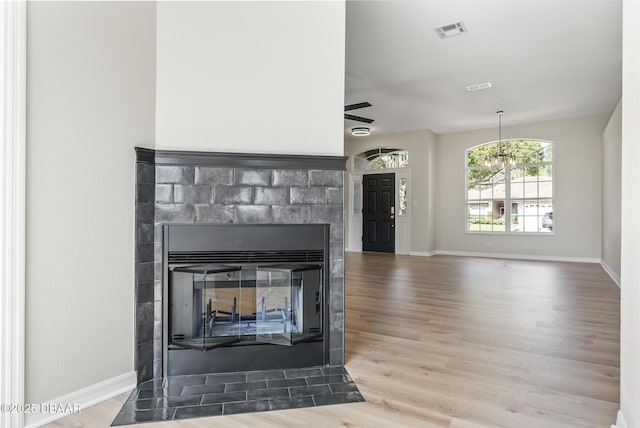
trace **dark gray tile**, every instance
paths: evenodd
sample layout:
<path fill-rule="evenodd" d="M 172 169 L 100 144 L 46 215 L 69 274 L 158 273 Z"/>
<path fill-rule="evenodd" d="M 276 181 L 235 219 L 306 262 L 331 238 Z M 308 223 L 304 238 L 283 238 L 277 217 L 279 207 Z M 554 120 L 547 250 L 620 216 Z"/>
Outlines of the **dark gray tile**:
<path fill-rule="evenodd" d="M 173 203 L 198 204 L 210 204 L 213 200 L 213 186 L 207 185 L 191 185 L 187 186 L 183 185 L 175 185 L 174 188 Z"/>
<path fill-rule="evenodd" d="M 138 183 L 136 187 L 136 200 L 139 202 L 148 202 L 153 203 L 155 200 L 155 185 L 152 183 Z"/>
<path fill-rule="evenodd" d="M 344 204 L 344 200 L 343 189 L 341 188 L 327 188 L 327 204 L 332 205 L 342 205 Z"/>
<path fill-rule="evenodd" d="M 217 204 L 252 204 L 252 193 L 253 189 L 250 187 L 242 186 L 222 186 L 216 185 L 214 188 L 214 202 Z"/>
<path fill-rule="evenodd" d="M 270 186 L 271 182 L 271 170 L 267 169 L 251 169 L 237 168 L 235 171 L 235 184 L 240 185 Z"/>
<path fill-rule="evenodd" d="M 259 224 L 272 223 L 271 206 L 261 205 L 236 205 L 234 212 L 234 223 L 241 224 Z"/>
<path fill-rule="evenodd" d="M 296 206 L 272 206 L 272 215 L 274 223 L 283 224 L 289 223 L 292 224 L 303 224 L 308 223 L 309 215 L 309 206 L 303 205 Z"/>
<path fill-rule="evenodd" d="M 267 387 L 266 381 L 254 381 L 252 382 L 228 383 L 225 388 L 224 392 L 244 391 L 262 389 L 266 389 Z"/>
<path fill-rule="evenodd" d="M 157 399 L 156 408 L 165 407 L 173 407 L 194 406 L 200 405 L 201 400 L 202 396 L 198 395 L 193 396 L 175 397 L 168 397 Z"/>
<path fill-rule="evenodd" d="M 220 374 L 206 375 L 206 383 L 210 384 L 240 383 L 248 381 L 246 373 L 222 373 Z M 257 379 L 251 379 L 254 380 L 259 380 Z"/>
<path fill-rule="evenodd" d="M 206 382 L 206 376 L 202 375 L 190 375 L 186 376 L 173 376 L 166 379 L 165 386 L 177 386 L 198 385 L 204 385 Z"/>
<path fill-rule="evenodd" d="M 234 217 L 234 205 L 225 205 L 217 204 L 215 205 L 195 205 L 195 223 L 211 223 L 224 224 L 233 223 Z"/>
<path fill-rule="evenodd" d="M 333 365 L 337 365 L 344 364 L 344 348 L 340 347 L 338 348 L 334 348 L 330 349 L 329 354 L 329 363 Z"/>
<path fill-rule="evenodd" d="M 308 187 L 308 174 L 306 170 L 283 170 L 277 169 L 272 171 L 272 185 L 278 187 Z"/>
<path fill-rule="evenodd" d="M 173 419 L 176 410 L 172 408 L 164 408 L 162 409 L 146 410 L 125 412 L 121 414 L 117 424 L 124 425 L 157 421 L 164 421 Z"/>
<path fill-rule="evenodd" d="M 136 367 L 137 369 L 137 383 L 143 382 L 149 380 L 153 378 L 153 363 L 150 361 L 142 361 L 138 359 Z"/>
<path fill-rule="evenodd" d="M 298 205 L 296 204 L 307 205 L 325 205 L 327 199 L 326 192 L 326 188 L 298 188 L 294 187 L 290 189 L 290 200 L 292 205 Z"/>
<path fill-rule="evenodd" d="M 137 304 L 136 311 L 136 324 L 145 324 L 154 321 L 154 302 L 144 302 L 146 303 Z"/>
<path fill-rule="evenodd" d="M 285 378 L 283 370 L 270 370 L 268 371 L 262 371 L 248 372 L 246 375 L 246 381 L 274 380 L 281 379 Z"/>
<path fill-rule="evenodd" d="M 312 385 L 314 386 L 309 386 L 303 387 L 305 386 L 289 388 L 291 397 L 294 397 L 308 395 L 330 394 L 331 391 L 328 385 Z"/>
<path fill-rule="evenodd" d="M 254 204 L 259 205 L 289 205 L 289 193 L 288 189 L 284 188 L 278 188 L 256 187 L 254 191 Z"/>
<path fill-rule="evenodd" d="M 270 406 L 270 410 L 281 410 L 298 408 L 313 407 L 315 404 L 311 396 L 300 396 L 300 397 L 273 399 L 269 399 Z"/>
<path fill-rule="evenodd" d="M 236 391 L 234 392 L 224 392 L 220 393 L 204 394 L 202 397 L 202 404 L 224 403 L 228 402 L 243 401 L 247 400 L 247 391 Z"/>
<path fill-rule="evenodd" d="M 218 416 L 222 415 L 223 409 L 223 404 L 211 404 L 213 405 L 198 406 L 184 407 L 180 407 L 175 410 L 175 420 L 196 418 L 205 417 Z"/>
<path fill-rule="evenodd" d="M 288 388 L 275 388 L 273 389 L 264 389 L 249 391 L 247 391 L 247 400 L 269 399 L 282 398 L 286 398 L 290 397 L 289 390 Z"/>
<path fill-rule="evenodd" d="M 286 370 L 284 371 L 286 379 L 314 376 L 323 376 L 322 368 L 304 368 L 302 369 L 296 369 Z"/>
<path fill-rule="evenodd" d="M 157 184 L 155 187 L 155 203 L 173 203 L 173 184 Z"/>
<path fill-rule="evenodd" d="M 136 326 L 136 343 L 142 343 L 152 341 L 154 337 L 154 327 L 153 322 L 148 322 L 150 323 L 138 324 Z"/>
<path fill-rule="evenodd" d="M 359 392 L 359 391 L 355 383 L 351 382 L 346 382 L 348 383 L 341 383 L 331 384 L 329 385 L 332 392 L 332 393 L 353 392 Z"/>
<path fill-rule="evenodd" d="M 341 375 L 329 375 L 313 377 L 306 378 L 309 385 L 325 384 L 345 382 L 349 382 L 352 380 L 346 375 Z"/>
<path fill-rule="evenodd" d="M 271 380 L 267 381 L 268 388 L 275 388 L 292 387 L 305 386 L 307 385 L 306 378 L 297 378 L 277 380 Z"/>
<path fill-rule="evenodd" d="M 144 282 L 137 285 L 136 293 L 136 297 L 137 303 L 153 302 L 154 298 L 154 282 Z"/>
<path fill-rule="evenodd" d="M 184 396 L 189 395 L 204 394 L 224 392 L 225 388 L 225 384 L 218 384 L 208 385 L 188 385 L 183 387 L 181 395 Z"/>
<path fill-rule="evenodd" d="M 154 240 L 154 225 L 150 222 L 146 223 L 138 221 L 136 229 L 137 233 L 137 243 L 151 242 L 155 241 Z"/>
<path fill-rule="evenodd" d="M 317 187 L 343 187 L 344 180 L 343 175 L 343 171 L 325 170 L 311 170 L 309 172 L 310 186 Z"/>
<path fill-rule="evenodd" d="M 138 391 L 137 399 L 140 400 L 155 398 L 163 398 L 167 396 L 168 396 L 168 392 L 166 388 L 157 388 L 155 389 L 147 389 Z"/>
<path fill-rule="evenodd" d="M 233 168 L 205 167 L 196 167 L 195 172 L 195 184 L 205 184 L 228 185 L 233 185 Z"/>
<path fill-rule="evenodd" d="M 336 205 L 316 205 L 311 208 L 310 213 L 310 223 L 327 223 L 338 224 L 343 222 L 343 207 Z"/>
<path fill-rule="evenodd" d="M 121 409 L 121 412 L 133 411 L 142 410 L 150 410 L 156 408 L 156 404 L 161 399 L 145 399 L 143 400 L 134 400 L 125 402 Z"/>
<path fill-rule="evenodd" d="M 189 184 L 195 184 L 195 168 L 190 166 L 156 166 L 156 183 L 171 183 L 188 185 Z"/>
<path fill-rule="evenodd" d="M 136 248 L 135 261 L 143 263 L 146 262 L 154 262 L 154 244 L 150 242 L 151 243 L 137 243 Z"/>
<path fill-rule="evenodd" d="M 153 281 L 154 277 L 154 266 L 153 262 L 137 262 L 135 266 L 136 272 L 136 282 L 139 283 Z"/>
<path fill-rule="evenodd" d="M 150 164 L 140 163 L 136 163 L 136 176 L 137 174 L 136 181 L 139 183 L 155 183 L 155 170 L 154 166 Z"/>
<path fill-rule="evenodd" d="M 243 402 L 225 403 L 223 406 L 223 415 L 228 415 L 233 414 L 253 412 L 268 411 L 270 407 L 268 400 L 260 400 L 256 401 L 249 401 Z"/>
<path fill-rule="evenodd" d="M 138 384 L 136 388 L 139 390 L 146 389 L 155 389 L 162 388 L 164 384 L 164 379 L 162 378 L 158 378 L 156 379 L 152 379 Z M 131 394 L 133 395 L 131 396 L 135 398 L 135 395 Z"/>
<path fill-rule="evenodd" d="M 194 221 L 195 215 L 193 205 L 181 204 L 158 204 L 155 209 L 156 215 L 156 221 L 160 223 L 190 223 Z"/>
<path fill-rule="evenodd" d="M 344 393 L 314 395 L 313 398 L 317 406 L 337 404 L 341 404 L 357 402 L 361 402 L 365 401 L 361 394 L 358 392 L 346 392 Z"/>
<path fill-rule="evenodd" d="M 323 367 L 322 370 L 325 375 L 333 375 L 348 374 L 346 370 L 343 366 L 330 366 L 326 367 Z"/>
<path fill-rule="evenodd" d="M 155 204 L 153 203 L 138 202 L 136 205 L 136 221 L 141 222 L 150 223 L 154 221 L 154 210 Z"/>

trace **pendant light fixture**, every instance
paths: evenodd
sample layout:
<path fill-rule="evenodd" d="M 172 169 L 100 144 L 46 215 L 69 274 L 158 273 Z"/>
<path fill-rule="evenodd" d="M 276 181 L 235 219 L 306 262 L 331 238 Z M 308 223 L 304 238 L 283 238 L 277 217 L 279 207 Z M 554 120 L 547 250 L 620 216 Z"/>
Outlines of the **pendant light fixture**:
<path fill-rule="evenodd" d="M 499 133 L 498 148 L 496 154 L 489 155 L 484 159 L 484 166 L 488 168 L 499 169 L 505 168 L 508 164 L 511 167 L 515 166 L 516 162 L 516 157 L 511 151 L 510 145 L 508 141 L 503 144 L 502 137 L 502 119 L 503 111 L 498 111 L 499 127 Z"/>

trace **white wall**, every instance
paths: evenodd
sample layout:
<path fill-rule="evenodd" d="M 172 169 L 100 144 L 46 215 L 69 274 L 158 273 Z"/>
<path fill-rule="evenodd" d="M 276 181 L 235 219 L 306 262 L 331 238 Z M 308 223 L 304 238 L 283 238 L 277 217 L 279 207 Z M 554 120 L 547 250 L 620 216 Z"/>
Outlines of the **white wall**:
<path fill-rule="evenodd" d="M 621 171 L 622 119 L 621 102 L 619 102 L 606 127 L 602 139 L 602 231 L 601 246 L 602 262 L 619 283 L 620 278 L 621 226 L 620 210 L 621 204 Z"/>
<path fill-rule="evenodd" d="M 637 24 L 640 20 L 640 2 L 633 0 L 625 0 L 623 4 L 623 86 L 622 109 L 622 230 L 621 281 L 621 408 L 627 428 L 640 428 L 640 264 L 638 258 L 640 254 L 640 223 L 637 218 L 640 211 L 640 201 L 638 189 L 638 170 L 637 161 L 640 157 L 640 81 L 640 28 Z M 619 423 L 618 428 L 625 428 Z"/>
<path fill-rule="evenodd" d="M 352 157 L 357 154 L 373 148 L 390 147 L 409 150 L 411 175 L 409 184 L 410 188 L 411 201 L 409 209 L 411 210 L 411 252 L 431 252 L 435 250 L 435 221 L 433 213 L 434 208 L 435 182 L 435 135 L 430 131 L 415 131 L 402 133 L 381 135 L 371 135 L 367 137 L 348 137 L 345 143 L 345 155 L 349 156 L 348 169 L 352 171 Z M 345 194 L 345 200 L 350 202 L 351 190 L 348 185 Z M 348 229 L 345 236 L 350 236 Z"/>
<path fill-rule="evenodd" d="M 344 1 L 324 2 L 158 2 L 157 61 L 157 112 L 156 129 L 157 149 L 208 150 L 234 152 L 291 153 L 329 155 L 341 155 L 343 151 L 343 132 L 345 9 Z"/>
<path fill-rule="evenodd" d="M 155 36 L 155 4 L 127 2 L 28 2 L 27 39 L 27 166 L 26 403 L 43 402 L 134 370 L 133 364 L 134 318 L 134 145 L 152 147 L 154 138 Z"/>
<path fill-rule="evenodd" d="M 526 138 L 550 140 L 554 142 L 554 236 L 530 236 L 465 234 L 465 150 L 470 147 L 497 139 L 497 128 L 460 133 L 438 135 L 436 165 L 436 248 L 440 251 L 474 252 L 595 259 L 600 259 L 601 223 L 601 157 L 602 135 L 608 119 L 608 114 L 588 117 L 539 123 L 511 127 L 503 125 L 502 138 Z"/>

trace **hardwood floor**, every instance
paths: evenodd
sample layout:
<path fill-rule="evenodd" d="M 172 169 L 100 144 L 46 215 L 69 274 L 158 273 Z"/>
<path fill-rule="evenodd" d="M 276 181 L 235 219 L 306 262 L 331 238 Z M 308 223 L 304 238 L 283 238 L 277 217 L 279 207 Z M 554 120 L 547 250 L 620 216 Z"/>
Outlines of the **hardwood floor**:
<path fill-rule="evenodd" d="M 381 426 L 471 428 L 494 427 L 538 428 L 607 427 L 614 423 L 619 404 L 619 290 L 598 264 L 587 264 L 453 257 L 449 256 L 417 257 L 377 254 L 346 253 L 346 367 L 368 402 L 362 403 L 148 424 L 144 427 L 226 427 L 339 426 L 362 427 Z M 125 398 L 124 394 L 53 423 L 49 427 L 97 427 L 109 425 Z"/>

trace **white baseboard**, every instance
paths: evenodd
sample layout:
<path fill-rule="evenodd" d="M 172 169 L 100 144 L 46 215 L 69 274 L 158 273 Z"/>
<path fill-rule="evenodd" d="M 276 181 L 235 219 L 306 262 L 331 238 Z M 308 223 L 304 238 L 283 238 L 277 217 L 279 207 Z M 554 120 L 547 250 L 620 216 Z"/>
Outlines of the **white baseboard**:
<path fill-rule="evenodd" d="M 115 396 L 129 391 L 136 387 L 137 381 L 136 371 L 132 371 L 115 377 L 48 401 L 46 404 L 72 408 L 79 406 L 80 410 L 86 408 Z M 25 428 L 36 428 L 68 415 L 71 413 L 35 413 L 26 415 Z"/>
<path fill-rule="evenodd" d="M 496 258 L 507 259 L 528 260 L 549 261 L 570 262 L 591 263 L 600 263 L 601 259 L 597 258 L 565 257 L 561 256 L 524 255 L 524 254 L 496 253 L 477 252 L 457 251 L 452 251 L 436 250 L 436 254 L 443 255 L 474 257 Z"/>
<path fill-rule="evenodd" d="M 430 257 L 436 255 L 436 251 L 423 252 L 421 251 L 411 251 L 410 250 L 409 255 L 414 256 L 419 256 Z"/>
<path fill-rule="evenodd" d="M 606 262 L 602 261 L 600 263 L 602 267 L 605 271 L 611 278 L 618 287 L 619 288 L 621 288 L 621 284 L 619 275 L 618 275 L 608 266 Z"/>
<path fill-rule="evenodd" d="M 617 414 L 616 425 L 612 425 L 611 428 L 629 428 L 626 423 L 623 415 L 622 410 L 618 410 Z"/>

